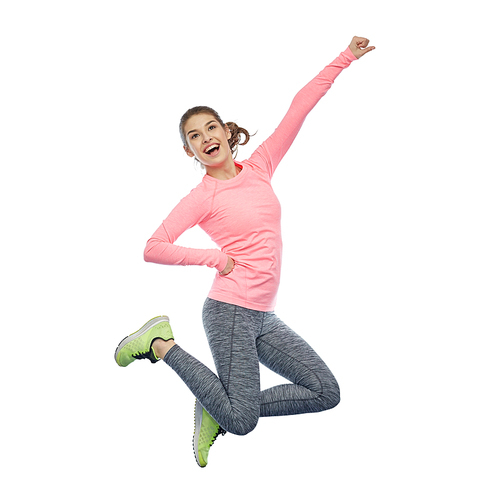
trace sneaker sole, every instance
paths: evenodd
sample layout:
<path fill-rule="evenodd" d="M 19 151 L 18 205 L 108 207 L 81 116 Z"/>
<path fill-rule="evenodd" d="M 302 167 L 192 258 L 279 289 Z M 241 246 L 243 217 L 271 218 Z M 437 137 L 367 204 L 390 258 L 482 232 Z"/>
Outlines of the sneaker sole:
<path fill-rule="evenodd" d="M 198 453 L 197 453 L 199 437 L 201 427 L 203 412 L 203 408 L 201 404 L 196 400 L 195 405 L 195 413 L 194 417 L 195 423 L 195 431 L 193 437 L 193 449 L 195 457 L 197 464 L 201 467 L 205 467 L 206 465 L 202 465 L 199 460 Z"/>
<path fill-rule="evenodd" d="M 116 349 L 114 357 L 116 362 L 118 363 L 117 357 L 120 350 L 127 344 L 146 332 L 151 328 L 155 326 L 160 323 L 165 321 L 169 323 L 169 316 L 159 316 L 154 318 L 153 318 L 144 325 L 136 332 L 124 338 L 120 343 Z"/>

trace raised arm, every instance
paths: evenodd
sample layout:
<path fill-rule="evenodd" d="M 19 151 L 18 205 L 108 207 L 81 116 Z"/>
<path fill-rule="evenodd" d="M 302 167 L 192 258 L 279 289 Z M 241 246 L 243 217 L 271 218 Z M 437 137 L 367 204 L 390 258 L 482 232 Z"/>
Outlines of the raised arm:
<path fill-rule="evenodd" d="M 369 39 L 354 36 L 349 47 L 327 66 L 312 80 L 298 92 L 285 116 L 275 131 L 254 153 L 249 161 L 267 170 L 272 177 L 277 166 L 292 144 L 308 114 L 331 87 L 337 76 L 355 60 L 374 49 L 376 47 L 368 47 Z"/>

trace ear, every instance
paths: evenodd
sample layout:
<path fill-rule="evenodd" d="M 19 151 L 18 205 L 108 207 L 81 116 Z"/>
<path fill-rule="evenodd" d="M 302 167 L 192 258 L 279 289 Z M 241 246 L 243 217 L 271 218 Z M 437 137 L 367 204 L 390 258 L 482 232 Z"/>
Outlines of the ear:
<path fill-rule="evenodd" d="M 183 147 L 187 155 L 192 158 L 192 157 L 196 156 L 194 154 L 188 147 L 184 146 Z"/>
<path fill-rule="evenodd" d="M 226 125 L 224 125 L 225 131 L 228 142 L 231 137 L 231 135 L 232 135 L 230 130 L 228 126 Z"/>

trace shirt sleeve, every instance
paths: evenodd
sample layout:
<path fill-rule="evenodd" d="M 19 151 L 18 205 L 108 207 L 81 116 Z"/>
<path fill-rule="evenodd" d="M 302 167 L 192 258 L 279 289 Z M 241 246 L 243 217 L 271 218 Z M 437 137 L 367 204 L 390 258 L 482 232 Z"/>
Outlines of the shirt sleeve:
<path fill-rule="evenodd" d="M 221 271 L 225 268 L 228 258 L 224 253 L 217 249 L 196 249 L 179 246 L 174 244 L 181 234 L 203 221 L 207 217 L 206 208 L 208 204 L 200 201 L 193 190 L 190 194 L 181 200 L 147 242 L 144 252 L 144 258 L 146 262 L 150 262 L 167 265 L 194 265 L 207 266 Z"/>
<path fill-rule="evenodd" d="M 296 94 L 287 113 L 277 128 L 269 138 L 257 148 L 248 161 L 258 167 L 265 169 L 271 177 L 274 173 L 279 163 L 292 144 L 308 114 L 331 87 L 336 77 L 356 59 L 349 47 L 334 60 L 327 66 L 312 80 Z"/>

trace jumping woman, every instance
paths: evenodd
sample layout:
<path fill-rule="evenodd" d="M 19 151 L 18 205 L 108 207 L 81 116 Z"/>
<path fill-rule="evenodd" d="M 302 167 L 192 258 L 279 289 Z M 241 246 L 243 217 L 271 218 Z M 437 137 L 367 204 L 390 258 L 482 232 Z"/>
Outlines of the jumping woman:
<path fill-rule="evenodd" d="M 354 37 L 348 48 L 326 67 L 296 95 L 287 113 L 273 134 L 258 147 L 249 159 L 237 163 L 233 158 L 239 144 L 246 144 L 250 137 L 248 131 L 231 122 L 224 123 L 214 110 L 205 106 L 189 109 L 181 119 L 179 129 L 186 155 L 197 159 L 206 171 L 201 183 L 180 201 L 148 241 L 144 253 L 145 261 L 168 265 L 195 265 L 215 268 L 218 272 L 203 307 L 202 319 L 218 376 L 175 343 L 167 316 L 156 317 L 121 342 L 115 352 L 115 362 L 124 367 L 137 359 L 146 358 L 154 363 L 161 359 L 179 375 L 195 396 L 195 429 L 193 443 L 197 465 L 206 466 L 210 447 L 218 435 L 227 432 L 243 436 L 254 429 L 260 417 L 319 412 L 335 407 L 340 401 L 339 388 L 334 376 L 326 365 L 307 343 L 274 314 L 282 261 L 281 218 L 280 204 L 271 186 L 272 177 L 279 163 L 290 147 L 308 114 L 329 89 L 338 75 L 354 61 L 374 49 L 366 38 Z M 193 249 L 174 245 L 181 234 L 198 224 L 221 249 Z M 291 382 L 260 391 L 259 362 Z"/>

